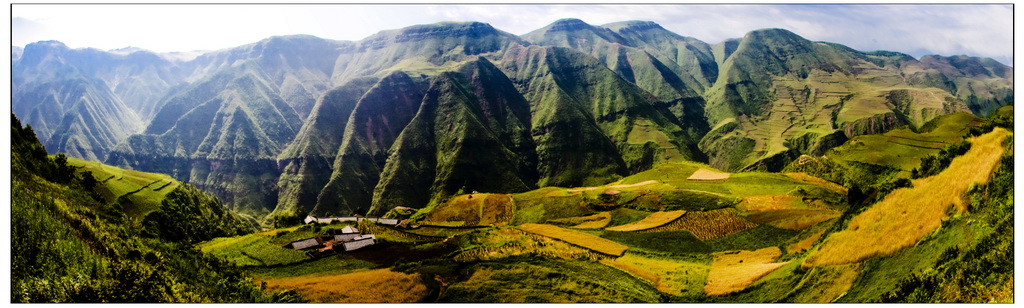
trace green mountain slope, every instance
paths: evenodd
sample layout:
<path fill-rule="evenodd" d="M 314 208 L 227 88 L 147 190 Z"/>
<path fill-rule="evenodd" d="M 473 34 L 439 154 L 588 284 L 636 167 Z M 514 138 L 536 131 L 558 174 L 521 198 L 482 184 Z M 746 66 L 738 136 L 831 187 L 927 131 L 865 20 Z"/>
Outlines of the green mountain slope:
<path fill-rule="evenodd" d="M 529 128 L 530 120 L 528 103 L 515 89 L 510 80 L 496 67 L 484 58 L 462 65 L 457 72 L 443 73 L 433 80 L 416 115 L 395 142 L 373 194 L 374 201 L 369 213 L 379 215 L 397 206 L 420 206 L 438 202 L 461 191 L 511 192 L 529 190 L 536 183 L 534 147 Z"/>
<path fill-rule="evenodd" d="M 313 200 L 297 204 L 307 207 L 313 204 L 311 213 L 324 213 L 363 212 L 369 209 L 372 203 L 373 189 L 377 185 L 393 144 L 415 115 L 419 109 L 428 86 L 428 81 L 411 77 L 400 71 L 395 71 L 384 78 L 372 88 L 358 101 L 347 125 L 341 143 L 332 159 L 333 163 L 324 171 L 334 171 L 321 179 L 326 183 L 316 188 Z"/>
<path fill-rule="evenodd" d="M 189 88 L 170 99 L 143 134 L 131 136 L 111 153 L 107 162 L 114 165 L 155 172 L 166 173 L 214 193 L 235 207 L 257 213 L 271 211 L 276 203 L 276 182 L 279 174 L 276 157 L 298 131 L 302 122 L 298 116 L 260 75 L 258 65 L 251 64 L 240 66 L 189 86 Z"/>
<path fill-rule="evenodd" d="M 623 79 L 595 59 L 579 52 L 566 48 L 529 46 L 510 48 L 501 59 L 502 68 L 530 103 L 533 122 L 532 128 L 539 158 L 540 186 L 577 186 L 589 183 L 599 183 L 631 173 L 647 169 L 662 162 L 692 159 L 697 156 L 692 149 L 695 140 L 689 140 L 677 121 L 668 110 L 657 105 L 647 93 Z"/>
<path fill-rule="evenodd" d="M 306 207 L 315 204 L 317 196 L 330 177 L 335 154 L 342 141 L 347 121 L 358 101 L 366 91 L 375 85 L 377 81 L 375 78 L 362 78 L 331 90 L 320 98 L 295 138 L 279 156 L 280 165 L 284 166 L 278 181 L 279 195 L 276 211 L 283 210 L 291 211 L 300 205 Z"/>
<path fill-rule="evenodd" d="M 204 54 L 182 65 L 182 70 L 188 73 L 190 81 L 198 80 L 233 66 L 240 62 L 252 62 L 259 67 L 260 75 L 266 82 L 302 119 L 306 119 L 318 98 L 326 91 L 332 87 L 331 77 L 334 73 L 336 59 L 343 50 L 352 47 L 353 42 L 329 40 L 307 35 L 273 36 L 255 43 Z"/>
<path fill-rule="evenodd" d="M 659 101 L 669 104 L 677 117 L 682 118 L 687 109 L 700 110 L 703 101 L 700 95 L 710 84 L 717 73 L 709 45 L 694 39 L 680 36 L 665 30 L 655 23 L 634 21 L 609 24 L 604 26 L 593 26 L 577 19 L 561 19 L 545 27 L 526 34 L 523 37 L 533 43 L 544 46 L 567 47 L 589 54 L 596 58 L 625 79 L 657 97 Z M 702 115 L 702 109 L 698 114 Z"/>
<path fill-rule="evenodd" d="M 55 151 L 64 152 L 73 157 L 95 160 L 104 159 L 116 144 L 131 134 L 136 133 L 142 129 L 142 123 L 136 113 L 123 104 L 101 81 L 79 77 L 70 76 L 66 78 L 35 85 L 27 85 L 15 93 L 11 109 L 18 114 L 24 115 L 28 124 L 38 127 L 37 131 L 46 146 Z"/>
<path fill-rule="evenodd" d="M 188 185 L 169 187 L 155 201 L 157 206 L 141 216 L 124 203 L 130 198 L 112 198 L 104 193 L 119 191 L 135 179 L 167 176 L 147 175 L 121 170 L 123 176 L 132 179 L 97 179 L 92 176 L 118 169 L 97 163 L 81 162 L 69 165 L 63 154 L 49 158 L 30 126 L 23 127 L 16 117 L 12 116 L 12 151 L 11 250 L 11 302 L 261 302 L 294 301 L 294 296 L 288 293 L 266 294 L 236 267 L 193 249 L 192 244 L 218 236 L 236 236 L 254 231 L 254 227 L 244 222 L 209 195 Z M 80 168 L 79 163 L 93 168 Z"/>
<path fill-rule="evenodd" d="M 424 74 L 433 76 L 443 71 L 453 69 L 461 62 L 472 60 L 479 55 L 502 51 L 510 46 L 528 44 L 517 36 L 498 30 L 488 24 L 479 22 L 442 22 L 433 24 L 417 25 L 394 30 L 385 30 L 360 40 L 355 46 L 346 49 L 337 59 L 332 79 L 335 84 L 342 84 L 352 79 L 372 75 L 381 77 L 395 70 L 401 70 L 411 74 Z"/>
<path fill-rule="evenodd" d="M 902 69 L 911 58 L 903 54 L 878 52 L 870 53 L 859 52 L 840 45 L 809 41 L 785 30 L 767 29 L 748 33 L 721 64 L 718 81 L 704 95 L 708 102 L 705 108 L 712 130 L 701 142 L 701 149 L 706 152 L 712 165 L 729 170 L 746 169 L 777 170 L 802 153 L 818 154 L 856 135 L 882 132 L 904 125 L 919 126 L 939 115 L 967 110 L 966 103 L 940 88 L 916 86 L 907 82 Z"/>

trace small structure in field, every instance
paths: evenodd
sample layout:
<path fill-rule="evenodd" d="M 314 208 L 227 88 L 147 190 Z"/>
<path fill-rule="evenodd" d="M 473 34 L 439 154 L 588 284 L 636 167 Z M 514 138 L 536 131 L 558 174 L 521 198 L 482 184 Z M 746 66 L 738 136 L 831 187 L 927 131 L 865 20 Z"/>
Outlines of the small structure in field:
<path fill-rule="evenodd" d="M 294 241 L 288 244 L 287 246 L 293 249 L 300 250 L 320 246 L 324 243 L 322 239 L 315 237 L 310 238 Z"/>
<path fill-rule="evenodd" d="M 334 235 L 334 242 L 342 242 L 351 241 L 355 239 L 356 237 L 360 236 L 359 232 L 357 229 L 350 226 L 347 226 L 338 233 Z"/>
<path fill-rule="evenodd" d="M 284 247 L 298 250 L 311 250 L 306 253 L 312 258 L 316 258 L 329 255 L 333 255 L 339 251 L 351 251 L 374 245 L 376 238 L 374 234 L 360 234 L 358 229 L 351 226 L 347 226 L 330 237 L 323 238 L 319 237 L 315 237 L 293 241 Z"/>
<path fill-rule="evenodd" d="M 355 216 L 341 217 L 335 217 L 319 218 L 311 216 L 307 216 L 303 222 L 307 224 L 315 222 L 323 224 L 329 224 L 335 221 L 343 222 L 350 221 L 358 221 L 365 220 L 377 222 L 382 224 L 391 225 L 396 225 L 400 222 L 396 219 L 376 218 L 367 218 Z"/>
<path fill-rule="evenodd" d="M 353 240 L 342 243 L 343 248 L 346 252 L 355 250 L 369 246 L 375 244 L 375 235 L 371 234 L 357 236 Z"/>

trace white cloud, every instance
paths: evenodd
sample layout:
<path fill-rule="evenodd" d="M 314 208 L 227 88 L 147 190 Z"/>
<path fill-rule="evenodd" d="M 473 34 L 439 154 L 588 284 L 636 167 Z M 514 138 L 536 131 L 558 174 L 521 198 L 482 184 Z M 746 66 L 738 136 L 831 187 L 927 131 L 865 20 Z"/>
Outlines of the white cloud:
<path fill-rule="evenodd" d="M 59 40 L 72 47 L 121 48 L 129 45 L 159 51 L 171 51 L 226 48 L 253 42 L 274 35 L 309 34 L 332 39 L 357 40 L 382 30 L 447 20 L 487 22 L 499 29 L 518 35 L 540 28 L 560 18 L 578 18 L 594 25 L 626 20 L 652 20 L 677 33 L 697 38 L 712 44 L 762 28 L 785 28 L 809 39 L 841 43 L 860 50 L 893 50 L 918 56 L 929 53 L 948 55 L 961 54 L 989 57 L 1008 63 L 1013 61 L 1013 10 L 1011 5 L 530 5 L 524 4 L 502 5 L 32 5 L 12 4 L 12 42 L 16 45 L 47 39 Z"/>

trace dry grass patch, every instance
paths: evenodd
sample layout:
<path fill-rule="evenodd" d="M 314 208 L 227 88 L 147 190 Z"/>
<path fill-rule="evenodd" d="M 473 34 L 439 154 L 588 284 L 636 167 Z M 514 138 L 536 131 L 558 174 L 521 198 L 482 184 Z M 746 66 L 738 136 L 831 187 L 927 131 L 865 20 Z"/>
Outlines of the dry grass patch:
<path fill-rule="evenodd" d="M 821 237 L 824 234 L 825 230 L 821 230 L 787 247 L 787 251 L 791 253 L 798 252 L 810 249 L 814 243 L 818 241 Z"/>
<path fill-rule="evenodd" d="M 687 180 L 723 180 L 728 179 L 731 175 L 730 173 L 720 172 L 710 170 L 701 168 L 696 171 L 687 178 Z"/>
<path fill-rule="evenodd" d="M 773 262 L 783 254 L 778 247 L 769 247 L 754 251 L 736 251 L 722 252 L 713 254 L 713 261 L 704 290 L 707 295 L 722 295 L 742 290 L 753 283 L 758 279 L 787 264 L 789 262 L 777 263 Z"/>
<path fill-rule="evenodd" d="M 609 240 L 592 235 L 560 228 L 556 226 L 543 224 L 523 224 L 518 228 L 524 231 L 560 240 L 604 254 L 616 256 L 621 256 L 628 248 L 628 247 Z"/>
<path fill-rule="evenodd" d="M 679 296 L 685 293 L 697 293 L 702 292 L 702 286 L 707 276 L 709 268 L 707 264 L 676 260 L 656 259 L 632 254 L 628 254 L 618 258 L 600 260 L 604 264 L 615 267 L 651 282 L 659 291 Z"/>
<path fill-rule="evenodd" d="M 805 277 L 808 277 L 796 287 L 802 291 L 788 301 L 800 303 L 829 303 L 842 296 L 849 290 L 863 269 L 863 264 L 849 264 L 845 265 L 824 266 L 811 269 Z"/>
<path fill-rule="evenodd" d="M 519 255 L 528 254 L 576 260 L 583 259 L 595 261 L 608 257 L 607 256 L 582 247 L 576 246 L 562 241 L 512 228 L 495 228 L 480 234 L 474 234 L 463 246 L 472 247 L 461 251 L 452 259 L 459 262 L 470 262 L 480 260 L 488 260 L 499 259 Z"/>
<path fill-rule="evenodd" d="M 606 227 L 611 221 L 611 212 L 601 212 L 596 214 L 587 216 L 565 218 L 552 220 L 548 221 L 549 223 L 561 225 L 569 225 L 575 229 L 600 229 Z"/>
<path fill-rule="evenodd" d="M 660 212 L 656 212 L 639 221 L 624 225 L 608 228 L 605 230 L 616 231 L 638 231 L 650 229 L 665 225 L 677 219 L 687 212 L 683 210 L 678 211 Z"/>
<path fill-rule="evenodd" d="M 987 182 L 1004 151 L 1001 143 L 1010 133 L 1004 129 L 998 128 L 991 133 L 968 139 L 972 144 L 971 149 L 962 156 L 954 158 L 948 168 L 935 176 L 913 181 L 913 187 L 894 190 L 881 201 L 852 219 L 845 230 L 833 234 L 828 237 L 817 252 L 805 260 L 804 267 L 841 264 L 857 262 L 876 256 L 890 254 L 896 251 L 913 245 L 926 235 L 938 228 L 951 212 L 963 212 L 967 210 L 963 195 L 972 184 Z"/>
<path fill-rule="evenodd" d="M 509 195 L 479 193 L 456 196 L 435 208 L 427 217 L 424 222 L 428 224 L 451 226 L 500 225 L 507 225 L 513 217 L 513 204 Z"/>
<path fill-rule="evenodd" d="M 318 303 L 410 303 L 419 301 L 427 294 L 427 287 L 421 283 L 420 274 L 406 274 L 385 269 L 380 269 L 339 275 L 323 276 L 306 276 L 283 278 L 264 279 L 269 291 L 293 290 L 311 302 Z"/>
<path fill-rule="evenodd" d="M 480 206 L 480 225 L 494 225 L 501 226 L 509 224 L 513 217 L 513 201 L 509 195 L 501 194 L 488 194 L 484 195 L 481 195 L 482 203 Z"/>
<path fill-rule="evenodd" d="M 848 189 L 840 185 L 808 174 L 803 172 L 798 172 L 794 173 L 782 173 L 785 175 L 795 180 L 824 187 L 831 190 L 845 194 L 848 193 Z"/>
<path fill-rule="evenodd" d="M 745 217 L 752 222 L 760 224 L 765 224 L 784 229 L 795 230 L 802 230 L 817 224 L 840 216 L 841 212 L 833 210 L 821 209 L 789 209 L 785 210 L 778 210 L 753 213 Z"/>
<path fill-rule="evenodd" d="M 799 198 L 795 196 L 786 194 L 782 194 L 778 195 L 766 195 L 750 196 L 743 198 L 743 200 L 735 206 L 738 211 L 745 212 L 753 212 L 768 211 L 797 208 L 793 204 L 798 202 Z"/>
<path fill-rule="evenodd" d="M 689 212 L 668 224 L 655 228 L 645 230 L 645 232 L 651 232 L 674 231 L 685 230 L 691 232 L 694 236 L 703 241 L 717 238 L 752 228 L 758 225 L 737 216 L 737 210 L 731 208 L 700 212 Z"/>

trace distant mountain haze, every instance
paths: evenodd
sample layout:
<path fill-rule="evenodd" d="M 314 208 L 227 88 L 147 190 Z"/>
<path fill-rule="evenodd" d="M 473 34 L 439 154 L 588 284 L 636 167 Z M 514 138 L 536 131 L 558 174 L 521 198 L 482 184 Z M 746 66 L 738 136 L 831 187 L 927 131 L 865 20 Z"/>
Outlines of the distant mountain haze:
<path fill-rule="evenodd" d="M 880 133 L 904 126 L 915 128 L 936 117 L 962 111 L 985 117 L 1013 99 L 1013 69 L 992 59 L 961 56 L 927 56 L 917 59 L 902 53 L 882 51 L 862 52 L 834 43 L 811 41 L 784 29 L 762 29 L 714 45 L 666 30 L 656 23 L 636 20 L 594 26 L 577 19 L 563 19 L 518 37 L 481 22 L 447 22 L 382 31 L 359 41 L 336 41 L 305 35 L 272 37 L 247 45 L 182 58 L 138 49 L 113 50 L 71 49 L 57 41 L 45 41 L 12 48 L 12 112 L 32 128 L 48 151 L 136 170 L 165 173 L 215 195 L 235 210 L 261 218 L 306 211 L 317 215 L 382 214 L 397 206 L 419 208 L 439 204 L 456 194 L 473 192 L 513 193 L 549 186 L 574 187 L 604 184 L 669 162 L 698 161 L 726 171 L 753 170 L 778 171 L 804 154 L 819 155 L 855 136 Z"/>

